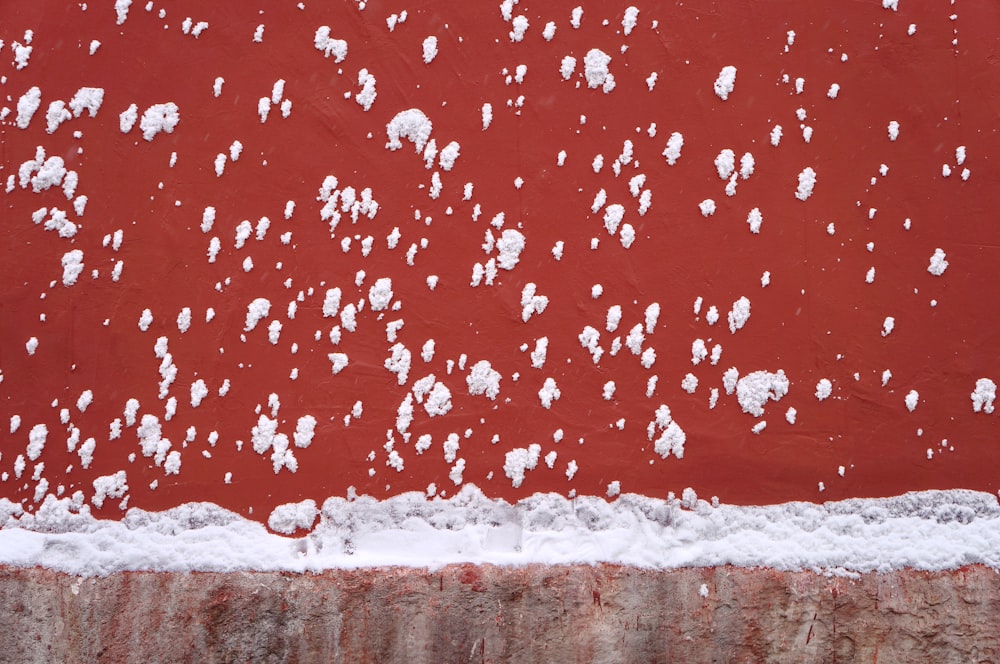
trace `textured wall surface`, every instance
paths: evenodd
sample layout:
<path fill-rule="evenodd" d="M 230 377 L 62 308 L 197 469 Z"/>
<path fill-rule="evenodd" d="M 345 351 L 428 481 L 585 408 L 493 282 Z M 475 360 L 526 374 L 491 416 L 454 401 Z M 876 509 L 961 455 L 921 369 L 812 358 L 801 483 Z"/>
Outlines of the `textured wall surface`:
<path fill-rule="evenodd" d="M 610 566 L 582 566 L 509 568 L 459 565 L 432 572 L 415 569 L 332 571 L 318 576 L 265 573 L 196 574 L 134 573 L 83 579 L 40 569 L 0 568 L 0 606 L 4 607 L 4 629 L 0 631 L 0 660 L 7 662 L 109 661 L 116 662 L 429 662 L 1000 662 L 1000 574 L 976 566 L 945 573 L 903 572 L 865 575 L 857 579 L 729 567 L 652 571 Z"/>

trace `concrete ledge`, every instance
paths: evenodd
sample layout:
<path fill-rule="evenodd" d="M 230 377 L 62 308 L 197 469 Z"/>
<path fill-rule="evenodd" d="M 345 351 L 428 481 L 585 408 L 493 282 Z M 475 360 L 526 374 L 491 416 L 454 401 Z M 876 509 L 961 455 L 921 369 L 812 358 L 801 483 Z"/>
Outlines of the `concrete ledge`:
<path fill-rule="evenodd" d="M 47 570 L 0 567 L 0 605 L 5 606 L 0 646 L 3 661 L 224 662 L 378 662 L 382 663 L 511 662 L 1000 662 L 1000 574 L 980 565 L 939 573 L 905 571 L 848 578 L 732 567 L 696 568 L 656 571 L 607 565 L 510 567 L 455 565 L 433 572 L 409 568 L 338 570 L 316 575 L 272 573 L 123 573 L 101 578 L 80 578 Z"/>

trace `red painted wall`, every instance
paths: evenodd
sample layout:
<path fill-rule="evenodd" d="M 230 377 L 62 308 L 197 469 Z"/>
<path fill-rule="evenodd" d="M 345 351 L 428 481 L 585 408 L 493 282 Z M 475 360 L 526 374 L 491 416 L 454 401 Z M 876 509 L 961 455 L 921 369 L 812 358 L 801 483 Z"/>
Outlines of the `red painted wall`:
<path fill-rule="evenodd" d="M 16 179 L 0 205 L 0 454 L 0 496 L 33 504 L 35 461 L 52 491 L 93 493 L 94 478 L 126 469 L 130 505 L 156 510 L 189 501 L 212 501 L 262 520 L 279 503 L 356 491 L 381 497 L 428 486 L 454 492 L 442 446 L 449 433 L 459 433 L 464 480 L 511 501 L 540 490 L 604 495 L 609 482 L 654 497 L 692 487 L 702 496 L 749 504 L 889 495 L 925 488 L 997 489 L 996 414 L 974 413 L 969 395 L 979 378 L 1000 379 L 995 270 L 1000 254 L 997 114 L 1000 109 L 996 6 L 862 3 L 734 2 L 646 3 L 626 37 L 621 3 L 587 3 L 579 30 L 569 25 L 573 2 L 523 0 L 512 9 L 530 25 L 518 43 L 496 3 L 392 2 L 272 4 L 172 2 L 148 11 L 137 2 L 118 26 L 112 1 L 81 5 L 45 2 L 0 4 L 2 105 L 12 109 L 0 126 L 3 180 Z M 279 431 L 291 437 L 300 416 L 319 421 L 311 447 L 294 450 L 298 471 L 280 470 L 251 449 L 251 433 L 272 392 L 280 397 Z M 453 170 L 427 169 L 409 142 L 387 151 L 386 123 L 411 106 L 428 114 L 438 148 L 457 140 L 462 148 Z M 386 435 L 412 382 L 431 373 L 452 391 L 452 411 L 433 419 L 417 403 L 409 442 L 393 435 L 404 470 L 387 467 Z M 500 213 L 527 238 L 519 263 L 490 286 L 469 286 L 491 218 Z M 141 453 L 134 426 L 109 441 L 109 426 L 132 397 L 157 418 L 183 465 L 173 476 Z M 336 285 L 356 304 L 382 276 L 391 278 L 399 312 L 364 310 L 336 348 L 326 336 L 339 320 L 322 316 L 323 293 Z M 741 373 L 784 370 L 789 394 L 756 419 L 722 390 L 722 373 L 734 365 Z M 18 169 L 41 146 L 80 175 L 76 194 L 89 197 L 82 217 L 58 187 L 37 193 L 16 184 Z M 359 190 L 369 186 L 380 207 L 374 219 L 343 220 L 332 238 L 316 194 L 328 174 Z M 179 106 L 180 124 L 148 141 L 119 129 L 118 113 L 167 101 Z M 46 133 L 46 109 L 84 86 L 106 89 L 97 118 L 75 118 Z M 627 348 L 611 357 L 612 338 L 625 335 L 653 301 L 663 310 L 642 348 L 654 347 L 657 361 L 647 370 Z M 645 429 L 662 403 L 687 434 L 683 459 L 656 455 Z M 552 470 L 541 461 L 516 490 L 503 472 L 505 453 L 534 443 L 559 454 Z M 755 170 L 729 197 L 712 161 L 725 148 L 754 155 Z M 177 415 L 165 422 L 154 343 L 165 335 L 176 368 Z M 629 250 L 608 233 L 591 204 L 602 187 L 637 233 Z M 406 386 L 382 366 L 389 353 L 385 325 L 402 318 L 398 339 L 414 354 Z M 582 60 L 592 47 L 611 55 L 614 90 L 588 89 Z M 467 393 L 465 375 L 481 359 L 503 375 L 497 400 Z M 31 220 L 42 206 L 67 210 L 79 232 L 65 239 Z M 45 449 L 17 480 L 13 469 L 37 423 L 49 429 Z M 256 104 L 280 78 L 292 107 L 287 120 L 275 105 L 262 123 Z M 40 87 L 43 103 L 26 129 L 15 126 L 16 103 L 32 85 Z M 313 46 L 322 25 L 349 45 L 339 65 Z M 529 281 L 550 300 L 544 312 L 522 321 L 521 291 Z M 266 215 L 272 223 L 265 237 L 234 248 L 235 228 Z M 354 100 L 362 67 L 377 78 L 377 99 L 367 112 Z M 63 286 L 61 256 L 82 249 L 86 268 L 75 285 Z M 596 365 L 577 339 L 586 324 L 599 329 L 606 355 Z M 272 302 L 271 317 L 244 334 L 247 304 L 262 296 Z M 97 443 L 89 469 L 67 445 L 73 427 Z M 753 304 L 747 326 L 731 334 L 725 315 L 741 295 Z M 724 347 L 719 365 L 691 363 L 693 340 Z M 712 87 L 727 64 L 738 68 L 734 90 L 723 102 Z M 641 216 L 628 180 L 642 172 L 652 206 Z M 33 29 L 29 65 L 17 70 L 11 44 Z M 672 131 L 684 134 L 682 157 L 670 167 L 661 153 Z M 813 196 L 796 199 L 797 175 L 808 166 L 818 173 Z M 238 138 L 245 150 L 218 178 L 213 163 Z M 537 394 L 547 376 L 556 379 L 562 397 L 545 410 Z M 542 335 L 550 340 L 544 368 L 532 368 L 529 353 Z M 610 168 L 628 138 L 635 158 L 616 177 Z M 211 393 L 198 408 L 191 407 L 189 386 L 202 378 Z M 937 247 L 947 253 L 948 269 L 938 277 L 926 269 Z M 622 306 L 621 328 L 608 334 L 604 320 L 610 305 Z M 431 34 L 438 38 L 438 57 L 425 65 L 421 45 Z M 348 353 L 349 367 L 333 376 L 327 354 Z M 185 17 L 210 24 L 198 38 L 181 30 Z M 753 207 L 764 216 L 759 234 L 751 234 L 745 218 Z M 192 327 L 182 334 L 175 321 L 184 306 L 192 308 Z M 199 229 L 207 205 L 218 211 L 210 233 Z M 578 60 L 569 82 L 558 71 L 567 54 Z M 117 228 L 124 231 L 120 251 L 101 244 Z M 833 382 L 830 399 L 813 396 L 822 377 Z M 406 9 L 408 18 L 389 32 L 385 17 Z M 205 256 L 214 235 L 223 245 L 215 264 Z M 689 371 L 700 380 L 694 395 L 680 389 Z M 504 81 L 521 63 L 528 67 L 523 83 Z M 136 326 L 145 307 L 155 316 L 146 333 Z M 267 339 L 271 319 L 283 325 L 277 345 Z M 432 361 L 419 359 L 426 339 L 437 342 Z M 719 207 L 706 219 L 697 204 L 708 197 Z M 360 399 L 364 413 L 345 427 L 344 418 Z M 413 449 L 421 433 L 434 438 L 425 454 Z M 95 399 L 83 413 L 75 402 L 89 388 Z M 435 170 L 443 185 L 439 199 L 428 196 Z M 482 104 L 493 106 L 493 124 L 483 130 Z M 704 318 L 710 304 L 723 316 L 713 327 Z M 768 140 L 775 124 L 785 129 L 779 147 Z M 903 403 L 910 389 L 920 394 L 913 413 Z M 287 304 L 309 290 L 292 320 Z M 402 233 L 397 249 L 385 243 L 394 226 Z M 660 376 L 654 397 L 646 398 L 647 378 Z M 541 35 L 548 20 L 558 26 L 551 42 Z M 108 501 L 100 513 L 115 518 L 118 501 Z M 901 125 L 897 141 L 886 134 L 890 120 Z M 405 251 L 427 239 L 409 266 Z M 708 404 L 712 387 L 723 391 L 714 410 Z M 580 466 L 572 481 L 564 473 L 570 459 Z M 608 380 L 618 388 L 609 401 L 601 393 Z M 464 353 L 467 370 L 446 371 Z M 886 316 L 896 319 L 892 334 L 882 336 Z M 550 252 L 557 240 L 565 243 L 561 261 Z M 110 277 L 118 260 L 125 261 L 119 282 Z M 212 95 L 216 76 L 226 79 L 219 97 Z M 366 258 L 359 241 L 375 238 Z"/>

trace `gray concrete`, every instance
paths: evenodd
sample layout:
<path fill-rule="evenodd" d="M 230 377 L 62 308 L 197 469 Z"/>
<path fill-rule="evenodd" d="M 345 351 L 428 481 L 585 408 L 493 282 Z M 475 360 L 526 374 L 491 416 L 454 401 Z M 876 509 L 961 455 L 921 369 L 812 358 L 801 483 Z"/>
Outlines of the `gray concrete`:
<path fill-rule="evenodd" d="M 3 609 L 0 652 L 2 662 L 370 662 L 407 664 L 465 662 L 887 662 L 1000 662 L 1000 575 L 978 566 L 945 573 L 904 572 L 866 575 L 857 580 L 729 567 L 652 571 L 613 566 L 505 567 L 459 565 L 431 573 L 413 569 L 333 571 L 318 576 L 269 573 L 126 573 L 88 580 L 40 569 L 0 568 L 0 605 Z M 698 594 L 705 583 L 709 597 Z"/>

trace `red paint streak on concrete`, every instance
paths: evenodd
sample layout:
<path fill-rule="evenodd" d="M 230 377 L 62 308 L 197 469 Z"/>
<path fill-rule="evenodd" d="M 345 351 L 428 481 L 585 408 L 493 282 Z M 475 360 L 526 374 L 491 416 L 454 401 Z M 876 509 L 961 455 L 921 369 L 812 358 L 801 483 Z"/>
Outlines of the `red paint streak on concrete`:
<path fill-rule="evenodd" d="M 337 570 L 316 575 L 127 573 L 85 580 L 47 570 L 0 568 L 0 592 L 9 628 L 0 633 L 0 645 L 13 661 L 79 661 L 144 659 L 228 661 L 432 662 L 447 661 L 527 662 L 652 661 L 841 661 L 992 661 L 998 656 L 998 597 L 995 571 L 980 567 L 937 573 L 902 571 L 846 579 L 799 572 L 724 567 L 654 571 L 605 565 L 556 567 L 539 565 L 515 568 L 487 566 L 476 568 L 483 585 L 479 590 L 461 582 L 466 566 L 450 566 L 432 573 L 418 569 Z M 601 585 L 602 604 L 591 603 L 591 587 Z M 830 596 L 837 591 L 836 630 Z M 702 584 L 710 591 L 706 598 L 698 593 Z M 440 591 L 433 578 L 447 579 Z"/>

